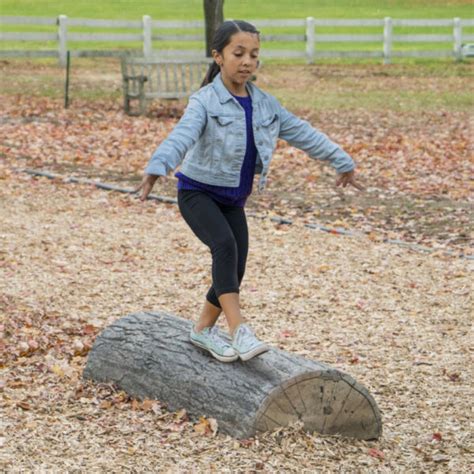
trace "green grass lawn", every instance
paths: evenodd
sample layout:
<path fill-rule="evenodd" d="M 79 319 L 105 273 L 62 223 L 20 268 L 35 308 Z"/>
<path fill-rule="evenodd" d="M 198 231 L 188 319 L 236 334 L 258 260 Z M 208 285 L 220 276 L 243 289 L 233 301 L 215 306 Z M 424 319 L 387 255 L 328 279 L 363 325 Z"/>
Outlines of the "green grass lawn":
<path fill-rule="evenodd" d="M 225 0 L 224 9 L 226 17 L 247 19 L 262 18 L 304 18 L 308 16 L 323 18 L 382 18 L 387 15 L 396 18 L 450 18 L 457 16 L 468 18 L 474 16 L 473 5 L 471 0 L 333 0 L 256 0 L 252 1 L 238 0 Z M 203 0 L 102 0 L 98 1 L 86 0 L 59 0 L 53 2 L 49 0 L 2 0 L 0 8 L 1 15 L 54 16 L 65 14 L 72 17 L 93 18 L 139 19 L 143 14 L 148 14 L 157 19 L 203 19 Z"/>
<path fill-rule="evenodd" d="M 381 19 L 388 15 L 393 18 L 416 19 L 442 18 L 449 19 L 460 17 L 465 19 L 474 17 L 474 10 L 471 0 L 400 0 L 396 1 L 358 0 L 274 0 L 270 2 L 266 0 L 248 1 L 226 0 L 224 6 L 225 18 L 260 19 L 277 19 L 304 18 L 311 16 L 316 18 L 359 19 Z M 146 13 L 156 20 L 182 20 L 203 19 L 203 11 L 202 0 L 106 0 L 97 1 L 85 0 L 61 0 L 53 2 L 49 0 L 2 0 L 0 4 L 0 15 L 56 17 L 62 13 L 72 18 L 125 19 L 140 20 Z M 97 42 L 69 42 L 70 49 L 141 49 L 141 43 L 119 42 Z M 319 50 L 351 50 L 380 51 L 382 47 L 381 42 L 371 43 L 321 43 L 317 46 Z M 2 41 L 0 49 L 56 49 L 58 45 L 54 42 L 20 41 Z M 382 34 L 382 27 L 320 27 L 318 33 L 336 33 L 340 34 L 359 33 Z M 403 50 L 452 49 L 452 44 L 420 43 L 399 43 L 394 45 L 394 51 Z M 202 49 L 202 44 L 198 42 L 162 42 L 154 41 L 154 49 Z M 394 28 L 394 34 L 406 33 L 451 34 L 452 28 L 404 28 Z M 56 26 L 37 26 L 3 25 L 2 31 L 56 32 Z M 305 50 L 304 42 L 291 43 L 267 42 L 262 47 L 269 49 Z M 304 27 L 273 28 L 266 27 L 262 28 L 263 34 L 288 33 L 305 34 Z M 68 30 L 72 32 L 134 32 L 131 30 L 75 27 Z M 173 30 L 174 33 L 198 34 L 203 32 L 199 29 L 192 30 Z M 464 32 L 470 34 L 474 34 L 474 27 L 465 27 Z"/>

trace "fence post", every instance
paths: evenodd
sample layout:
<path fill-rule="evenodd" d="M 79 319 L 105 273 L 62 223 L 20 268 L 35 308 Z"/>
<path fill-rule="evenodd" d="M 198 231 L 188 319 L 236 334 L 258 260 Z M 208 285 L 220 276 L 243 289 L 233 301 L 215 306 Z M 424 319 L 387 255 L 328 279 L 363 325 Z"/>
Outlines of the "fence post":
<path fill-rule="evenodd" d="M 463 59 L 462 54 L 462 33 L 461 18 L 457 17 L 453 19 L 453 37 L 454 43 L 453 48 L 454 56 L 456 61 L 460 61 Z"/>
<path fill-rule="evenodd" d="M 143 50 L 144 56 L 148 58 L 152 56 L 152 18 L 148 15 L 144 15 L 142 20 L 143 24 Z"/>
<path fill-rule="evenodd" d="M 393 39 L 393 23 L 391 17 L 384 17 L 384 31 L 383 36 L 384 40 L 383 47 L 383 64 L 390 64 L 391 62 L 392 49 Z"/>
<path fill-rule="evenodd" d="M 315 46 L 315 19 L 312 17 L 306 17 L 306 46 L 307 64 L 314 64 Z"/>
<path fill-rule="evenodd" d="M 67 15 L 59 15 L 57 20 L 58 28 L 58 44 L 59 62 L 60 66 L 66 66 L 67 64 Z"/>

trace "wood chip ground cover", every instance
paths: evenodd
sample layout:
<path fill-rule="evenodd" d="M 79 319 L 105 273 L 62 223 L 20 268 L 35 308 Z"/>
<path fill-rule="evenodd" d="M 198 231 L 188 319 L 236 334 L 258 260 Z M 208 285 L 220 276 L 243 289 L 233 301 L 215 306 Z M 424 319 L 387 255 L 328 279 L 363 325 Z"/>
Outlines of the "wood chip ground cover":
<path fill-rule="evenodd" d="M 213 420 L 191 419 L 185 411 L 168 412 L 163 401 L 135 401 L 113 386 L 83 382 L 81 376 L 93 339 L 107 325 L 126 314 L 142 310 L 163 310 L 195 320 L 209 282 L 210 257 L 183 222 L 174 205 L 139 202 L 133 197 L 15 172 L 22 167 L 37 168 L 134 186 L 151 152 L 173 127 L 183 107 L 153 105 L 147 117 L 126 117 L 121 109 L 119 72 L 83 70 L 73 80 L 73 106 L 65 112 L 54 88 L 62 90 L 55 67 L 4 61 L 0 65 L 8 80 L 2 100 L 0 143 L 0 304 L 3 355 L 1 465 L 6 472 L 188 472 L 471 472 L 473 454 L 470 424 L 472 389 L 472 260 L 449 257 L 443 250 L 472 255 L 472 118 L 465 108 L 444 101 L 466 93 L 469 67 L 459 76 L 394 77 L 378 68 L 308 67 L 300 68 L 291 82 L 285 68 L 264 68 L 258 76 L 263 86 L 296 101 L 288 104 L 348 150 L 357 161 L 367 192 L 335 191 L 333 173 L 313 163 L 296 150 L 279 143 L 266 194 L 252 196 L 248 209 L 260 215 L 290 217 L 293 227 L 250 217 L 251 253 L 242 291 L 243 311 L 260 336 L 274 346 L 325 362 L 353 376 L 370 390 L 382 411 L 384 431 L 380 441 L 364 442 L 306 433 L 299 424 L 241 442 L 220 434 Z M 375 102 L 355 109 L 349 99 L 352 84 L 391 101 L 385 109 Z M 316 222 L 360 231 L 368 236 L 348 237 L 309 230 L 303 223 Z M 435 252 L 429 255 L 381 242 L 385 238 L 402 239 L 431 247 Z M 414 111 L 402 103 L 415 104 L 418 92 L 437 100 Z M 169 178 L 155 190 L 160 194 L 175 197 L 175 181 Z M 321 96 L 318 109 L 306 101 Z M 96 101 L 86 94 L 98 92 Z"/>
<path fill-rule="evenodd" d="M 136 401 L 111 386 L 82 382 L 81 376 L 90 346 L 99 331 L 122 315 L 141 310 L 165 310 L 186 318 L 196 318 L 209 280 L 209 254 L 187 228 L 173 205 L 140 202 L 130 196 L 10 172 L 2 167 L 0 254 L 0 287 L 4 350 L 2 397 L 2 465 L 7 472 L 33 471 L 76 472 L 225 471 L 254 472 L 468 472 L 473 458 L 470 434 L 472 341 L 470 337 L 471 319 L 472 261 L 440 255 L 429 256 L 362 237 L 356 238 L 328 234 L 296 226 L 284 226 L 250 218 L 251 252 L 242 294 L 244 313 L 261 337 L 273 345 L 330 364 L 352 375 L 372 392 L 382 412 L 384 432 L 380 441 L 364 442 L 306 433 L 297 425 L 240 442 L 216 432 L 210 419 L 190 419 L 184 410 L 169 414 L 161 401 Z"/>

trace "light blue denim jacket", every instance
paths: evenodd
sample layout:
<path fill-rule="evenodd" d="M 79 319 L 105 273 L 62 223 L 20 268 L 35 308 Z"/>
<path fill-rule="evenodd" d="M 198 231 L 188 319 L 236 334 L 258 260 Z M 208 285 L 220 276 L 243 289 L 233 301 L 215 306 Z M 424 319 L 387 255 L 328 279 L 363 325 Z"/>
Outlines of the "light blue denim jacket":
<path fill-rule="evenodd" d="M 192 179 L 206 184 L 233 187 L 239 187 L 240 173 L 246 149 L 246 126 L 244 110 L 224 85 L 219 73 L 212 82 L 199 90 L 191 96 L 184 114 L 173 130 L 154 152 L 144 172 L 153 175 L 166 175 L 182 163 L 181 172 Z M 255 143 L 257 150 L 256 173 L 261 174 L 258 189 L 263 190 L 265 186 L 272 156 L 279 138 L 286 140 L 289 144 L 304 151 L 312 158 L 329 161 L 338 173 L 353 170 L 355 165 L 350 156 L 324 134 L 315 129 L 306 121 L 300 119 L 281 106 L 277 99 L 249 82 L 247 88 L 252 100 L 253 110 L 253 128 Z"/>

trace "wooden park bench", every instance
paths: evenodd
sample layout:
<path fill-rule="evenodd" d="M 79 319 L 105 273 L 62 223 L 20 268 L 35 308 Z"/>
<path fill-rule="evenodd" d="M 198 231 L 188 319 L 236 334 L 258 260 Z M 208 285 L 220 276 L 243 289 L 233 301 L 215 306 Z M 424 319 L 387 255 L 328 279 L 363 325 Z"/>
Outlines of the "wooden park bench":
<path fill-rule="evenodd" d="M 199 88 L 213 58 L 183 59 L 150 58 L 126 56 L 121 61 L 125 112 L 130 115 L 141 115 L 146 113 L 147 101 L 154 99 L 179 99 L 188 97 Z M 131 113 L 131 100 L 138 100 L 138 113 Z"/>

